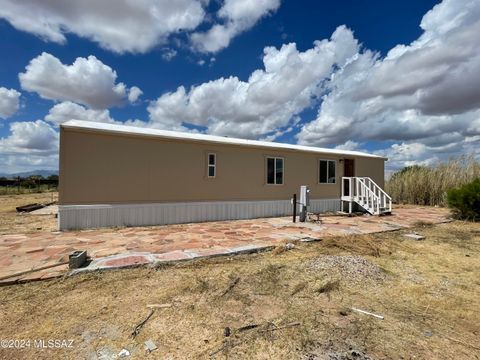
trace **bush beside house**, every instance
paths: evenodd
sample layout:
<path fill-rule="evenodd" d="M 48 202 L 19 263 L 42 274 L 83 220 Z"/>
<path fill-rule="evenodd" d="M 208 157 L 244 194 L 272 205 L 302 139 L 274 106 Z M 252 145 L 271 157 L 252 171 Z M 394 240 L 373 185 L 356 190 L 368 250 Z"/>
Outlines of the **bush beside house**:
<path fill-rule="evenodd" d="M 448 207 L 452 208 L 453 213 L 456 218 L 476 221 L 480 221 L 480 178 L 478 178 L 473 181 L 457 189 L 452 189 L 447 192 Z"/>

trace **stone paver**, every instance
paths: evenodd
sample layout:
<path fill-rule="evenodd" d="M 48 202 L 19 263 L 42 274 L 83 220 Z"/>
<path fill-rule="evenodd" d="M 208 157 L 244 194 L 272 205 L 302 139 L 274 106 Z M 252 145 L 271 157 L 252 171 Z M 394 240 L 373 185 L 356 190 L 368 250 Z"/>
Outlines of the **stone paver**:
<path fill-rule="evenodd" d="M 395 207 L 392 216 L 379 217 L 366 215 L 355 217 L 328 216 L 322 217 L 321 223 L 292 223 L 291 218 L 287 217 L 186 224 L 136 228 L 106 229 L 60 232 L 40 232 L 28 234 L 12 234 L 0 235 L 0 278 L 22 272 L 68 261 L 68 254 L 75 250 L 86 250 L 94 261 L 90 264 L 89 269 L 120 267 L 144 264 L 154 264 L 160 261 L 186 260 L 202 256 L 209 256 L 254 251 L 277 244 L 285 240 L 310 240 L 340 235 L 373 233 L 411 227 L 418 221 L 437 223 L 448 221 L 449 210 L 443 208 L 404 206 Z M 68 266 L 64 265 L 2 280 L 6 282 L 45 279 L 65 274 Z"/>

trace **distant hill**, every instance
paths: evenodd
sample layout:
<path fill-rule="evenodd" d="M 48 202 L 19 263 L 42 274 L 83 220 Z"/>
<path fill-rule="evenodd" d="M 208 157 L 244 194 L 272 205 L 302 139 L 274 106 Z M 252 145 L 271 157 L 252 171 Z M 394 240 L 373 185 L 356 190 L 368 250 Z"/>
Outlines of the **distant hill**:
<path fill-rule="evenodd" d="M 31 171 L 23 172 L 7 174 L 8 173 L 0 173 L 0 177 L 6 177 L 10 178 L 15 177 L 27 177 L 37 175 L 35 176 L 40 176 L 47 177 L 51 175 L 58 175 L 58 170 L 33 170 Z"/>

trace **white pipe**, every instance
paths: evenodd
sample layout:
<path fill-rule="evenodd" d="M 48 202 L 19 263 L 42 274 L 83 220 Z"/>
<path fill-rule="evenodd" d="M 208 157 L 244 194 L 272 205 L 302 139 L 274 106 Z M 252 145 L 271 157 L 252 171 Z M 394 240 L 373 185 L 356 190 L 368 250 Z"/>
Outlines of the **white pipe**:
<path fill-rule="evenodd" d="M 384 320 L 384 317 L 380 315 L 375 314 L 370 312 L 352 307 L 351 309 L 358 312 L 368 315 L 372 316 L 379 319 Z"/>

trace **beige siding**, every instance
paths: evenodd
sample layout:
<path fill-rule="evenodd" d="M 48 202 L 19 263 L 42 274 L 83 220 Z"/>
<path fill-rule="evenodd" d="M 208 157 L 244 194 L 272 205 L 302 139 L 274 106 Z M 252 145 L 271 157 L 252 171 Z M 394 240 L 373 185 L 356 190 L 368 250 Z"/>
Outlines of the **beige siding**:
<path fill-rule="evenodd" d="M 271 149 L 176 140 L 170 140 L 141 136 L 129 136 L 61 128 L 59 204 L 146 203 L 167 202 L 261 200 L 279 200 L 291 198 L 293 193 L 298 193 L 300 185 L 310 185 L 312 199 L 332 199 L 340 197 L 340 180 L 343 173 L 343 165 L 338 160 L 342 157 L 286 150 L 279 151 Z M 370 176 L 382 187 L 384 159 L 356 158 L 357 176 Z M 266 160 L 267 156 L 284 157 L 284 185 L 266 185 Z M 318 184 L 318 159 L 333 159 L 337 161 L 337 184 Z M 207 178 L 207 155 L 210 151 L 217 154 L 216 178 Z"/>
<path fill-rule="evenodd" d="M 361 177 L 369 177 L 383 189 L 384 189 L 384 160 L 375 158 L 358 158 L 355 162 L 355 175 Z"/>

